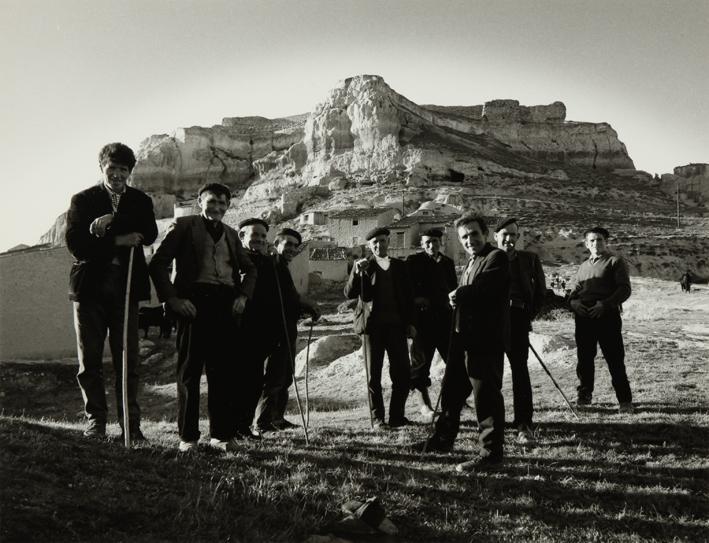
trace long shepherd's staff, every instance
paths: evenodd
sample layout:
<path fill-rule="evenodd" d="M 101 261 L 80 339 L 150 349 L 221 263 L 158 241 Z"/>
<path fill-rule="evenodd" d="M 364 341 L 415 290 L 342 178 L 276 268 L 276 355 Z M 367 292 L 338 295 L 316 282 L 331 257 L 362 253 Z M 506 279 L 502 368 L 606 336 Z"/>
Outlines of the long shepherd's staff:
<path fill-rule="evenodd" d="M 363 343 L 364 363 L 366 379 L 366 386 L 371 430 L 374 428 L 374 421 L 372 409 L 372 403 L 369 386 L 370 377 L 369 373 L 368 360 L 366 335 L 366 326 L 367 322 L 366 313 L 366 304 L 364 301 L 364 297 L 363 293 L 364 289 L 364 276 L 362 271 L 360 269 L 360 302 L 362 305 L 363 317 L 363 321 L 365 325 L 365 328 L 362 335 Z"/>
<path fill-rule="evenodd" d="M 128 325 L 130 306 L 129 308 L 132 275 L 132 271 L 135 248 L 130 247 L 124 307 L 122 357 L 122 395 L 123 417 L 124 443 L 126 449 L 131 447 L 130 423 L 128 397 Z"/>
<path fill-rule="evenodd" d="M 309 444 L 309 440 L 306 423 L 300 399 L 295 373 L 295 361 L 291 347 L 290 339 L 287 328 L 287 322 L 285 312 L 281 286 L 277 267 L 276 260 L 274 257 L 272 261 L 274 269 L 277 289 L 280 303 L 281 313 L 284 330 L 284 334 L 287 346 L 294 387 L 296 395 L 296 399 L 301 419 L 306 444 Z"/>
<path fill-rule="evenodd" d="M 306 416 L 305 422 L 306 426 L 309 426 L 309 416 L 310 412 L 309 403 L 309 355 L 312 338 L 314 322 L 314 319 L 311 317 L 307 346 L 306 347 L 305 374 L 305 394 Z"/>
<path fill-rule="evenodd" d="M 429 439 L 426 440 L 421 455 L 425 454 L 427 449 L 428 443 L 431 437 L 433 437 L 435 430 L 436 415 L 439 414 L 439 409 L 449 367 L 451 364 L 451 355 L 452 347 L 455 331 L 456 318 L 457 308 L 453 310 L 451 318 L 451 325 L 449 335 L 449 341 L 447 351 L 447 357 L 445 361 L 446 365 L 441 383 L 441 386 L 437 398 L 433 414 L 431 418 Z"/>
<path fill-rule="evenodd" d="M 580 418 L 570 402 L 547 367 L 542 360 L 539 355 L 530 343 L 529 347 L 537 359 L 544 370 L 550 378 L 557 389 L 573 414 L 578 419 Z"/>

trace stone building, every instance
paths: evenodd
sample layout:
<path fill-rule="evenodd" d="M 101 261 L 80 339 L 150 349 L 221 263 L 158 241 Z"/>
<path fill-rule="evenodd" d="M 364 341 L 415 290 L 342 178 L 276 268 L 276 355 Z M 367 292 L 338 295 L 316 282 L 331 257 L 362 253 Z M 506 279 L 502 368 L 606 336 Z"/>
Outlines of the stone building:
<path fill-rule="evenodd" d="M 388 226 L 400 217 L 400 211 L 390 208 L 354 208 L 330 213 L 327 220 L 331 237 L 339 246 L 350 247 L 364 244 L 366 233 L 377 226 Z"/>

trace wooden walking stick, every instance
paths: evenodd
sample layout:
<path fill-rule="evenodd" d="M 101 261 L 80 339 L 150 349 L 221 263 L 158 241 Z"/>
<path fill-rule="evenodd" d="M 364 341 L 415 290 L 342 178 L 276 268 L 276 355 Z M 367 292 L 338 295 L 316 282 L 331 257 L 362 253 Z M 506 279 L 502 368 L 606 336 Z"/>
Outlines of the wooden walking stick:
<path fill-rule="evenodd" d="M 576 419 L 580 419 L 580 418 L 575 410 L 553 376 L 536 351 L 530 343 L 529 348 L 533 353 L 548 376 L 549 376 L 556 388 L 559 392 Z"/>
<path fill-rule="evenodd" d="M 305 373 L 305 394 L 306 416 L 306 426 L 309 426 L 309 416 L 310 412 L 309 403 L 309 354 L 313 331 L 314 321 L 312 317 L 311 318 L 310 327 L 309 331 L 308 340 L 306 348 Z"/>
<path fill-rule="evenodd" d="M 130 297 L 133 263 L 135 248 L 130 246 L 124 309 L 122 355 L 122 395 L 123 417 L 124 444 L 126 448 L 131 448 L 131 443 L 128 392 L 128 324 L 130 308 Z"/>

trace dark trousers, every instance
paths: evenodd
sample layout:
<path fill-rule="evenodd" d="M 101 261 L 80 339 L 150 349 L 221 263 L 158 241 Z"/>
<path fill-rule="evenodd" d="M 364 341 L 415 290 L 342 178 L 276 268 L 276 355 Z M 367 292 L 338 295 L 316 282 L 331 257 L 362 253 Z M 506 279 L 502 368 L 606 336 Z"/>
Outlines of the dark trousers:
<path fill-rule="evenodd" d="M 192 321 L 179 317 L 176 340 L 178 353 L 177 363 L 178 427 L 180 438 L 185 441 L 197 441 L 200 436 L 199 427 L 200 381 L 203 370 L 206 369 L 208 388 L 208 408 L 210 437 L 228 441 L 235 433 L 233 398 L 235 387 L 235 369 L 238 363 L 234 349 L 236 328 L 232 312 L 234 293 L 230 287 L 210 286 L 199 287 L 189 298 L 197 309 L 197 316 Z"/>
<path fill-rule="evenodd" d="M 615 311 L 608 311 L 597 319 L 575 316 L 575 336 L 577 347 L 577 374 L 579 381 L 577 392 L 579 397 L 591 399 L 594 388 L 595 369 L 594 362 L 597 352 L 597 345 L 599 345 L 608 366 L 616 396 L 619 403 L 632 402 L 632 396 L 624 362 L 625 351 L 621 332 L 622 328 L 622 320 L 620 314 Z"/>
<path fill-rule="evenodd" d="M 279 340 L 266 360 L 262 389 L 256 410 L 256 421 L 258 426 L 267 426 L 271 423 L 280 421 L 284 419 L 288 401 L 288 390 L 293 381 L 293 367 L 296 343 L 297 329 L 292 328 L 289 332 L 290 347 L 285 339 Z"/>
<path fill-rule="evenodd" d="M 510 364 L 512 380 L 514 412 L 514 418 L 513 425 L 517 428 L 525 426 L 531 426 L 533 415 L 533 407 L 532 390 L 528 368 L 529 342 L 529 332 L 531 328 L 530 320 L 526 312 L 522 309 L 511 307 L 510 312 L 511 329 L 510 350 L 506 353 Z"/>
<path fill-rule="evenodd" d="M 431 385 L 430 374 L 431 362 L 437 349 L 443 360 L 447 363 L 450 339 L 451 317 L 450 313 L 420 319 L 416 336 L 411 343 L 410 350 L 411 369 L 410 376 L 410 389 L 424 390 Z"/>
<path fill-rule="evenodd" d="M 105 426 L 107 419 L 107 408 L 103 372 L 103 355 L 105 339 L 108 333 L 109 344 L 115 376 L 115 388 L 118 423 L 123 424 L 122 387 L 123 329 L 125 298 L 125 275 L 121 268 L 111 265 L 95 299 L 83 300 L 73 304 L 79 366 L 77 377 L 84 402 L 85 413 L 91 425 Z M 140 410 L 137 400 L 139 383 L 138 336 L 138 302 L 133 300 L 129 304 L 127 344 L 128 384 L 127 389 L 129 416 L 132 430 L 138 429 L 140 424 Z"/>
<path fill-rule="evenodd" d="M 442 413 L 436 424 L 436 437 L 443 442 L 453 443 L 459 430 L 460 415 L 466 399 L 472 390 L 474 396 L 474 400 L 479 432 L 480 456 L 501 458 L 503 454 L 505 416 L 503 395 L 501 391 L 504 361 L 504 353 L 501 349 L 498 353 L 483 353 L 459 348 L 455 339 L 451 359 L 447 362 L 442 392 Z"/>
<path fill-rule="evenodd" d="M 243 430 L 251 426 L 264 388 L 264 370 L 266 361 L 274 355 L 278 344 L 274 339 L 262 337 L 263 332 L 244 330 L 244 338 L 250 341 L 244 348 L 243 364 L 240 365 L 235 404 L 237 429 Z"/>
<path fill-rule="evenodd" d="M 385 421 L 385 413 L 381 383 L 384 353 L 388 353 L 389 363 L 389 371 L 392 384 L 392 392 L 390 400 L 389 417 L 389 423 L 398 423 L 404 419 L 405 405 L 409 390 L 409 382 L 410 368 L 405 327 L 401 325 L 375 325 L 369 333 L 362 336 L 363 346 L 365 350 L 369 376 L 368 388 L 371 401 L 372 412 L 375 419 Z"/>

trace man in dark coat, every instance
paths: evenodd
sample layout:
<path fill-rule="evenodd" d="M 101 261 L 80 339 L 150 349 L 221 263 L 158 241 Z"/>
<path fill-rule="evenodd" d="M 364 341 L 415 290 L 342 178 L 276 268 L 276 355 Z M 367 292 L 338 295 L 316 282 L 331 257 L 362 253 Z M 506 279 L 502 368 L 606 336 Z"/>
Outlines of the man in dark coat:
<path fill-rule="evenodd" d="M 607 246 L 609 234 L 605 228 L 595 227 L 584 232 L 585 244 L 590 253 L 589 258 L 580 265 L 576 275 L 576 284 L 569 297 L 571 307 L 575 314 L 575 337 L 577 345 L 577 375 L 579 379 L 577 390 L 577 405 L 584 406 L 591 404 L 594 387 L 595 370 L 594 362 L 599 344 L 609 369 L 621 413 L 633 413 L 634 409 L 631 390 L 626 371 L 624 360 L 625 353 L 622 335 L 622 304 L 632 293 L 627 265 L 621 257 L 611 254 Z"/>
<path fill-rule="evenodd" d="M 237 322 L 253 294 L 257 271 L 242 246 L 236 231 L 221 221 L 229 206 L 231 194 L 226 186 L 216 183 L 210 183 L 200 188 L 198 201 L 201 211 L 200 215 L 177 218 L 171 225 L 164 240 L 154 255 L 149 267 L 159 298 L 177 318 L 177 374 L 179 450 L 183 452 L 195 451 L 200 435 L 198 427 L 199 415 L 200 381 L 203 369 L 206 369 L 208 385 L 208 405 L 211 446 L 226 451 L 235 449 L 234 391 L 236 386 L 237 354 Z M 176 270 L 173 284 L 170 279 L 170 267 L 174 259 Z"/>
<path fill-rule="evenodd" d="M 412 284 L 416 314 L 416 327 L 417 333 L 411 344 L 410 352 L 411 364 L 410 389 L 419 391 L 422 414 L 430 417 L 434 414 L 427 388 L 431 385 L 430 374 L 431 363 L 436 350 L 446 363 L 448 357 L 450 338 L 452 310 L 449 303 L 448 293 L 457 287 L 457 278 L 453 260 L 441 252 L 441 242 L 443 234 L 440 229 L 432 228 L 425 231 L 421 237 L 422 252 L 409 256 L 406 261 L 408 271 Z"/>
<path fill-rule="evenodd" d="M 345 296 L 349 299 L 359 298 L 355 311 L 354 322 L 355 332 L 361 335 L 368 365 L 369 381 L 368 386 L 375 428 L 386 428 L 381 382 L 384 352 L 388 353 L 392 391 L 390 403 L 389 427 L 395 428 L 405 426 L 410 422 L 404 417 L 405 405 L 409 390 L 410 364 L 407 349 L 407 337 L 415 337 L 413 295 L 405 263 L 388 255 L 389 229 L 382 227 L 371 230 L 366 237 L 372 256 L 356 260 L 344 290 Z"/>
<path fill-rule="evenodd" d="M 138 367 L 138 301 L 150 298 L 150 285 L 142 246 L 152 244 L 158 235 L 151 199 L 142 192 L 126 185 L 136 161 L 133 151 L 123 144 L 113 143 L 103 147 L 99 155 L 102 183 L 73 195 L 67 217 L 66 244 L 74 259 L 71 271 L 69 296 L 73 303 L 79 365 L 78 380 L 82 393 L 88 425 L 83 435 L 100 438 L 105 435 L 107 416 L 102 357 L 107 331 L 116 379 L 115 387 L 118 419 L 123 426 L 122 387 L 122 364 L 124 311 L 128 311 L 127 349 L 129 418 L 131 438 L 136 441 L 144 439 L 140 429 L 140 410 L 137 400 L 139 382 Z M 131 249 L 134 253 L 130 299 L 126 309 L 125 302 L 128 265 Z"/>
<path fill-rule="evenodd" d="M 509 343 L 509 261 L 504 251 L 493 248 L 487 241 L 488 229 L 484 218 L 471 214 L 465 214 L 455 222 L 460 242 L 470 257 L 459 286 L 448 295 L 454 309 L 455 329 L 453 356 L 446 366 L 442 394 L 442 414 L 436 424 L 435 434 L 426 442 L 426 451 L 450 451 L 458 431 L 461 411 L 469 394 L 473 392 L 479 432 L 479 457 L 455 466 L 458 471 L 481 469 L 500 463 L 503 457 L 505 415 L 503 397 L 501 392 L 505 351 Z"/>
<path fill-rule="evenodd" d="M 259 307 L 254 306 L 254 312 L 246 317 L 251 321 L 245 323 L 246 328 L 257 335 L 248 337 L 249 343 L 264 341 L 265 350 L 257 351 L 258 356 L 267 356 L 262 383 L 261 396 L 256 407 L 256 425 L 259 431 L 279 431 L 297 427 L 297 425 L 287 420 L 285 416 L 288 400 L 288 389 L 293 382 L 298 318 L 306 312 L 315 320 L 319 319 L 320 313 L 315 304 L 301 296 L 297 291 L 288 266 L 298 253 L 302 242 L 301 234 L 294 229 L 284 228 L 276 236 L 275 242 L 276 256 L 259 260 L 260 269 L 264 269 L 264 279 L 261 283 L 257 282 L 259 294 Z M 254 326 L 261 322 L 266 328 L 257 334 Z M 252 359 L 249 363 L 257 362 Z"/>
<path fill-rule="evenodd" d="M 495 229 L 495 237 L 498 247 L 507 253 L 510 264 L 510 347 L 506 353 L 511 369 L 514 406 L 514 419 L 512 425 L 517 431 L 518 442 L 526 443 L 533 438 L 533 404 L 532 389 L 528 370 L 529 334 L 532 328 L 532 321 L 541 308 L 546 290 L 544 272 L 538 256 L 534 253 L 517 249 L 516 244 L 519 237 L 519 227 L 516 218 L 507 218 L 500 221 Z"/>

